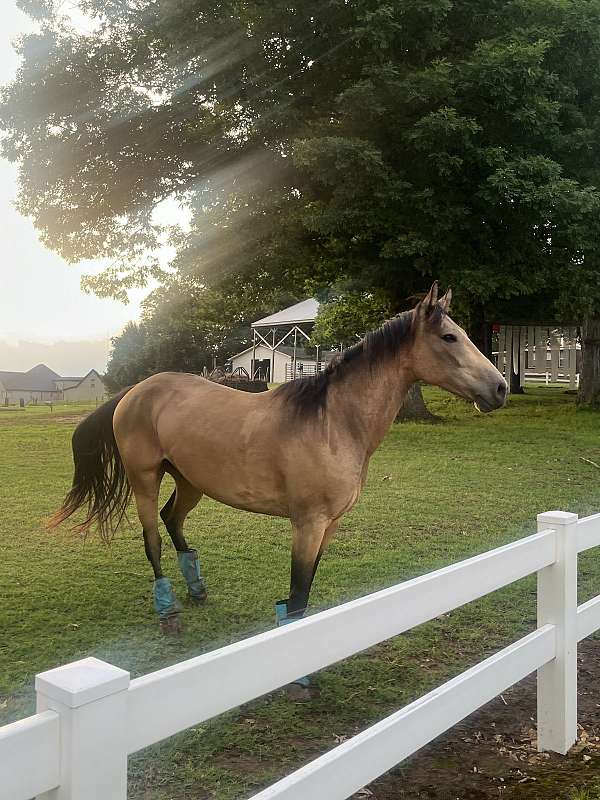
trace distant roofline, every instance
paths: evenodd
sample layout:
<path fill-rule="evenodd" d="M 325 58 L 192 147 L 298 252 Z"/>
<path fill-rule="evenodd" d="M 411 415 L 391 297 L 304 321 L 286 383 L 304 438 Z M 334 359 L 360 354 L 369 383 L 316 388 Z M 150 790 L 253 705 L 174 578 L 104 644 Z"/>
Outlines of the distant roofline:
<path fill-rule="evenodd" d="M 78 387 L 85 379 L 93 373 L 99 378 L 102 383 L 102 379 L 98 372 L 93 368 L 87 372 L 87 374 L 80 379 L 78 383 L 77 383 L 72 386 L 66 387 L 61 391 L 69 391 L 73 389 Z M 67 378 L 62 380 L 68 380 Z"/>

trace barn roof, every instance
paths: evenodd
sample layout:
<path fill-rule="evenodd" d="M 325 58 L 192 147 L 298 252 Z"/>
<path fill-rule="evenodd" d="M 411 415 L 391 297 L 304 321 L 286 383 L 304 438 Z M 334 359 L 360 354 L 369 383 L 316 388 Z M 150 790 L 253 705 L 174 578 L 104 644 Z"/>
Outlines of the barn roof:
<path fill-rule="evenodd" d="M 20 372 L 0 371 L 0 381 L 7 390 L 56 391 L 56 380 L 60 380 L 60 376 L 44 364 L 39 364 L 26 372 Z"/>
<path fill-rule="evenodd" d="M 90 370 L 85 376 L 71 377 L 64 377 L 59 375 L 44 364 L 40 364 L 25 372 L 0 371 L 0 382 L 6 391 L 26 391 L 57 392 L 57 382 L 65 381 L 78 382 L 75 386 L 66 387 L 66 389 L 70 389 L 74 388 L 82 382 L 92 373 L 100 377 L 95 369 Z"/>
<path fill-rule="evenodd" d="M 309 298 L 280 311 L 252 323 L 252 328 L 294 325 L 315 322 L 319 308 L 319 302 L 314 298 Z"/>

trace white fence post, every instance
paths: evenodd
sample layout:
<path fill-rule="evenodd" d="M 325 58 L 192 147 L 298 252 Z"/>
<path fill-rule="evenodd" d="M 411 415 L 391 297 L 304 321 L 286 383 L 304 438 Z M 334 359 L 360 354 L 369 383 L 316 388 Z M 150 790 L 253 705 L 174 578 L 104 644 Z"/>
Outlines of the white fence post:
<path fill-rule="evenodd" d="M 60 715 L 60 787 L 42 796 L 48 800 L 126 800 L 127 788 L 127 744 L 126 740 L 127 694 L 130 678 L 128 672 L 95 658 L 88 658 L 36 675 L 36 684 L 38 713 L 51 708 Z"/>
<path fill-rule="evenodd" d="M 538 531 L 552 529 L 556 530 L 557 562 L 538 572 L 538 626 L 553 624 L 556 630 L 556 657 L 538 670 L 537 705 L 537 726 L 538 750 L 566 754 L 577 738 L 577 514 L 558 511 L 553 511 L 538 515 Z"/>

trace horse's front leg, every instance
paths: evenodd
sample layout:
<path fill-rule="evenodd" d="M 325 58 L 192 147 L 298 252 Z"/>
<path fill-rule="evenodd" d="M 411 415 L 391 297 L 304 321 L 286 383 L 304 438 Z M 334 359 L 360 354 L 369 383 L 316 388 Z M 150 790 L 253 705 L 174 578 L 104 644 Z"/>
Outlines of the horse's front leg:
<path fill-rule="evenodd" d="M 289 598 L 276 602 L 276 618 L 279 626 L 291 623 L 302 618 L 306 610 L 311 588 L 319 561 L 326 545 L 339 525 L 337 521 L 323 521 L 300 524 L 293 524 L 293 535 L 290 592 Z M 288 693 L 295 699 L 309 699 L 314 693 L 308 676 L 299 678 L 291 684 Z"/>
<path fill-rule="evenodd" d="M 289 599 L 287 601 L 287 615 L 297 618 L 302 617 L 306 610 L 312 585 L 320 559 L 328 542 L 333 536 L 338 526 L 339 520 L 321 522 L 300 526 L 294 526 L 293 533 L 290 591 Z"/>

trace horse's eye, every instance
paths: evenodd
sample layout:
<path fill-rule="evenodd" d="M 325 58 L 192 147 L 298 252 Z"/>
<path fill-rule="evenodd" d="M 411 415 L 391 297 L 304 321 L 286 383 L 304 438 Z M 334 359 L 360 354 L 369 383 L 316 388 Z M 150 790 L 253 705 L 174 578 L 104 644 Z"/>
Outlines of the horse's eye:
<path fill-rule="evenodd" d="M 455 342 L 457 341 L 457 337 L 453 334 L 446 334 L 442 336 L 442 339 L 447 342 Z"/>

